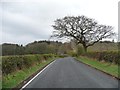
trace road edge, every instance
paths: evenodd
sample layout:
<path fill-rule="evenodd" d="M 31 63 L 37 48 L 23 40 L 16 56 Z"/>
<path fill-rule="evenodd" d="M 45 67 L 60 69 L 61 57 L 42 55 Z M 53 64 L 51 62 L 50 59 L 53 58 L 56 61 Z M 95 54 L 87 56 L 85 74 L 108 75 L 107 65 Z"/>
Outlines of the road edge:
<path fill-rule="evenodd" d="M 110 74 L 97 68 L 85 63 L 81 61 L 76 58 L 74 58 L 75 60 L 88 66 L 97 70 L 110 76 L 113 78 L 118 79 L 116 80 L 120 80 L 120 78 Z"/>
<path fill-rule="evenodd" d="M 51 65 L 57 60 L 54 60 L 48 64 L 43 68 L 33 77 L 24 85 L 22 87 L 20 90 L 22 90 L 26 87 L 39 75 Z"/>
<path fill-rule="evenodd" d="M 19 82 L 19 86 L 18 84 L 17 86 L 12 88 L 11 90 L 16 90 L 17 89 L 22 90 L 30 83 L 40 74 L 46 69 L 53 63 L 58 59 L 56 59 L 52 61 L 47 64 L 40 69 L 34 73 L 30 75 L 30 76 L 20 83 Z"/>

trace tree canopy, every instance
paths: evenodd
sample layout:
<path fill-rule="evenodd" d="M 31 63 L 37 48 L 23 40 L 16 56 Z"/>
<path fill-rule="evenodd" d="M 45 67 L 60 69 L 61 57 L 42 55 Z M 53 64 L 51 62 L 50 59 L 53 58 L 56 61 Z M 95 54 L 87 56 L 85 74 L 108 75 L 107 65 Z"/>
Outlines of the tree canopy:
<path fill-rule="evenodd" d="M 113 27 L 112 26 L 108 26 L 99 24 L 93 19 L 89 18 L 85 16 L 65 16 L 64 18 L 60 19 L 56 19 L 54 25 L 51 26 L 55 29 L 53 32 L 53 33 L 52 37 L 63 38 L 63 37 L 73 39 L 77 42 L 77 44 L 81 43 L 83 46 L 85 50 L 86 51 L 87 51 L 87 47 L 91 46 L 103 39 L 108 38 L 109 38 L 115 34 L 116 33 L 112 32 Z"/>

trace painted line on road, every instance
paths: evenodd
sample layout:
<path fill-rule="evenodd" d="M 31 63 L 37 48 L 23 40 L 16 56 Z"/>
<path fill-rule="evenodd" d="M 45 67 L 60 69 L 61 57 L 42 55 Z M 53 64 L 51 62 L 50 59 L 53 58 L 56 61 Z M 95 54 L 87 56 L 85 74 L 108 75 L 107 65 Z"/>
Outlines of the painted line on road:
<path fill-rule="evenodd" d="M 22 90 L 23 89 L 29 84 L 39 75 L 51 65 L 56 61 L 56 60 L 52 62 L 43 69 L 36 75 L 29 81 L 19 90 Z"/>

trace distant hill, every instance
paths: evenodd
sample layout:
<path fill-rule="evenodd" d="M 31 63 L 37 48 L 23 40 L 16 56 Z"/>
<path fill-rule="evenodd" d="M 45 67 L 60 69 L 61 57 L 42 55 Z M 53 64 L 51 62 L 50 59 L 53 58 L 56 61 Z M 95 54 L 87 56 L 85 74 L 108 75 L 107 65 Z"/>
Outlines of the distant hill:
<path fill-rule="evenodd" d="M 16 44 L 5 43 L 1 45 L 2 47 L 2 54 L 3 56 L 8 55 L 17 55 L 32 54 L 56 54 L 60 53 L 58 54 L 62 53 L 62 54 L 67 52 L 67 50 L 71 50 L 70 44 L 66 43 L 64 43 L 56 41 L 49 41 L 43 40 L 45 41 L 35 41 L 30 43 L 25 46 L 20 45 Z"/>
<path fill-rule="evenodd" d="M 118 43 L 106 41 L 102 42 L 99 42 L 88 48 L 88 51 L 118 51 Z"/>
<path fill-rule="evenodd" d="M 2 54 L 3 56 L 8 55 L 17 55 L 32 54 L 66 54 L 70 51 L 72 51 L 77 50 L 77 46 L 74 43 L 70 42 L 64 43 L 56 41 L 49 41 L 43 40 L 45 41 L 35 41 L 30 43 L 25 46 L 16 44 L 5 43 L 1 45 L 0 44 L 0 49 L 2 45 Z M 102 41 L 104 42 L 99 42 L 90 47 L 88 47 L 88 51 L 97 51 L 99 52 L 102 51 L 100 52 L 105 51 L 117 51 L 118 49 L 118 43 L 116 43 L 108 41 Z"/>
<path fill-rule="evenodd" d="M 24 47 L 21 45 L 15 44 L 5 43 L 1 45 L 2 47 L 2 55 L 22 55 L 24 52 Z"/>

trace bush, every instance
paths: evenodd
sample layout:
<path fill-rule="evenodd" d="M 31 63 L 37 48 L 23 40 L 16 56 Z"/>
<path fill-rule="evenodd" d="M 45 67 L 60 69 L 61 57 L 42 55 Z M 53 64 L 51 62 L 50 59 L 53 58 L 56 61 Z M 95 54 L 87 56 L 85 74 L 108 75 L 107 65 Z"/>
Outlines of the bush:
<path fill-rule="evenodd" d="M 3 56 L 2 59 L 2 71 L 3 75 L 6 75 L 15 71 L 18 70 L 31 67 L 31 66 L 35 64 L 40 63 L 44 60 L 49 60 L 47 59 L 52 58 L 56 55 L 50 54 L 45 54 L 41 55 L 38 54 L 34 55 L 26 55 L 12 56 Z"/>
<path fill-rule="evenodd" d="M 69 55 L 73 57 L 76 57 L 77 56 L 77 52 L 71 51 L 69 51 L 68 54 Z"/>
<path fill-rule="evenodd" d="M 107 52 L 88 52 L 84 54 L 81 55 L 89 57 L 92 58 L 94 58 L 100 61 L 103 61 L 112 63 L 119 64 L 120 63 L 119 58 L 118 52 L 109 52 L 105 51 Z"/>
<path fill-rule="evenodd" d="M 77 48 L 77 55 L 80 55 L 85 53 L 84 48 L 82 46 L 78 45 Z"/>

